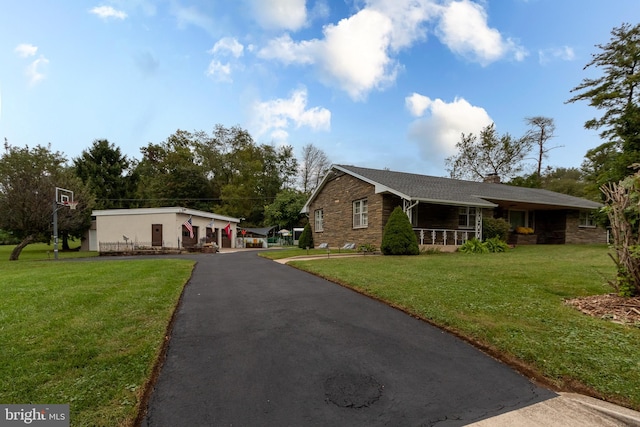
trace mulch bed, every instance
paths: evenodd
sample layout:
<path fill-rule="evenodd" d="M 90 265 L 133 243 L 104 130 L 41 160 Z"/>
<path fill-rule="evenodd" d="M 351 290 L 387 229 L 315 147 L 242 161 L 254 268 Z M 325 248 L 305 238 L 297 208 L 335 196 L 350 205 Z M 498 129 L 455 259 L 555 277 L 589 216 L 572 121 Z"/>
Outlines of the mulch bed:
<path fill-rule="evenodd" d="M 565 301 L 565 304 L 572 306 L 584 313 L 591 316 L 611 321 L 615 323 L 630 325 L 640 327 L 640 297 L 627 298 L 619 296 L 616 294 L 606 294 L 570 299 Z"/>

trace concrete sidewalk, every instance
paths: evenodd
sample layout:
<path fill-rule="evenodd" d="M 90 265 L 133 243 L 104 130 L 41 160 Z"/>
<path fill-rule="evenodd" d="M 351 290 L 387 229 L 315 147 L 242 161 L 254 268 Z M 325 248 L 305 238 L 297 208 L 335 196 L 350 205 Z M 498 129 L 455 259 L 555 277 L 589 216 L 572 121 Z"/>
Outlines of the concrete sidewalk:
<path fill-rule="evenodd" d="M 567 393 L 559 393 L 558 397 L 523 408 L 470 424 L 470 426 L 481 427 L 532 427 L 547 426 L 570 427 L 607 427 L 640 426 L 640 413 L 632 410 L 579 394 Z"/>

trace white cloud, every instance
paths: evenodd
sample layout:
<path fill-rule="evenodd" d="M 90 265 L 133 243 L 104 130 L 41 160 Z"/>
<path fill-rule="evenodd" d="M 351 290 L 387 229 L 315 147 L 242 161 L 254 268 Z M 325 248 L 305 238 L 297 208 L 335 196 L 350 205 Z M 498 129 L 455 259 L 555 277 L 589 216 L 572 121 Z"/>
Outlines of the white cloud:
<path fill-rule="evenodd" d="M 296 31 L 305 26 L 307 19 L 306 0 L 251 0 L 251 4 L 255 20 L 264 28 L 268 29 Z"/>
<path fill-rule="evenodd" d="M 214 58 L 210 63 L 206 72 L 206 75 L 219 82 L 232 82 L 232 74 L 233 68 L 239 67 L 237 61 L 228 61 L 223 63 L 220 59 L 222 57 L 227 57 L 231 56 L 232 60 L 241 57 L 243 54 L 244 48 L 242 44 L 237 41 L 237 39 L 230 37 L 225 37 L 216 42 L 212 49 L 207 52 L 215 56 Z"/>
<path fill-rule="evenodd" d="M 431 99 L 423 95 L 417 93 L 413 93 L 413 94 L 405 98 L 405 104 L 407 108 L 414 117 L 419 117 L 423 115 L 426 110 L 430 105 L 432 103 Z"/>
<path fill-rule="evenodd" d="M 224 64 L 217 60 L 212 60 L 210 63 L 206 72 L 206 75 L 210 77 L 214 80 L 220 82 L 232 82 L 231 74 L 232 74 L 231 66 L 228 62 Z"/>
<path fill-rule="evenodd" d="M 112 18 L 116 19 L 123 20 L 127 18 L 127 14 L 123 11 L 117 10 L 110 6 L 99 6 L 92 8 L 89 12 L 96 15 L 101 18 L 106 20 Z"/>
<path fill-rule="evenodd" d="M 437 33 L 441 41 L 451 50 L 459 55 L 484 66 L 510 55 L 515 59 L 519 61 L 523 60 L 527 54 L 526 50 L 515 41 L 511 39 L 504 39 L 498 30 L 488 27 L 487 14 L 482 5 L 466 0 L 451 2 L 442 8 Z"/>
<path fill-rule="evenodd" d="M 440 9 L 433 0 L 367 0 L 368 8 L 382 13 L 390 19 L 392 23 L 392 30 L 390 36 L 390 47 L 394 50 L 398 50 L 412 45 L 417 41 L 421 41 L 426 39 L 426 23 L 437 17 Z"/>
<path fill-rule="evenodd" d="M 395 56 L 401 51 L 427 39 L 427 24 L 437 24 L 437 33 L 442 42 L 454 53 L 484 65 L 506 57 L 522 60 L 528 52 L 513 40 L 504 38 L 498 30 L 489 27 L 487 23 L 487 13 L 481 4 L 466 0 L 449 1 L 443 6 L 439 0 L 362 0 L 363 7 L 354 14 L 334 24 L 326 25 L 323 29 L 323 38 L 296 41 L 287 33 L 268 42 L 257 53 L 260 58 L 279 61 L 287 65 L 309 65 L 315 68 L 324 84 L 344 90 L 353 100 L 362 100 L 373 90 L 382 90 L 394 82 L 402 66 Z"/>
<path fill-rule="evenodd" d="M 230 37 L 225 37 L 217 41 L 209 53 L 214 54 L 229 54 L 234 57 L 238 58 L 243 55 L 244 48 L 242 44 L 237 41 L 237 39 Z"/>
<path fill-rule="evenodd" d="M 288 135 L 288 129 L 292 127 L 296 128 L 307 127 L 315 131 L 328 131 L 330 128 L 331 116 L 331 112 L 325 108 L 319 107 L 307 108 L 307 91 L 304 87 L 293 92 L 289 98 L 284 98 L 262 102 L 258 101 L 254 103 L 253 107 L 254 121 L 254 127 L 258 136 L 264 135 L 268 134 L 271 138 L 280 142 L 284 141 Z"/>
<path fill-rule="evenodd" d="M 559 48 L 553 48 L 541 50 L 539 52 L 539 60 L 540 64 L 546 64 L 553 60 L 571 61 L 575 59 L 575 53 L 572 47 L 564 46 Z"/>
<path fill-rule="evenodd" d="M 46 67 L 50 61 L 43 56 L 39 56 L 41 57 L 31 63 L 26 69 L 26 74 L 29 80 L 29 85 L 33 86 L 37 84 L 46 78 L 46 76 L 42 69 Z"/>
<path fill-rule="evenodd" d="M 364 9 L 354 15 L 342 20 L 337 25 L 329 25 L 324 28 L 324 40 L 317 39 L 295 43 L 288 34 L 274 39 L 257 54 L 266 59 L 276 59 L 286 64 L 316 64 L 322 80 L 328 85 L 336 86 L 345 91 L 355 100 L 363 99 L 370 90 L 382 87 L 396 78 L 397 63 L 391 59 L 387 53 L 390 43 L 392 24 L 388 17 L 370 9 Z"/>
<path fill-rule="evenodd" d="M 25 73 L 28 79 L 30 86 L 33 86 L 40 82 L 46 78 L 43 69 L 49 64 L 49 60 L 42 55 L 37 59 L 33 60 L 25 69 Z M 31 44 L 19 44 L 14 50 L 21 58 L 28 58 L 36 55 L 39 48 Z"/>
<path fill-rule="evenodd" d="M 323 77 L 328 81 L 336 81 L 340 88 L 348 93 L 352 99 L 363 99 L 370 90 L 383 87 L 389 83 L 394 81 L 397 73 L 397 63 L 389 57 L 388 52 L 392 29 L 392 22 L 385 14 L 368 9 L 364 9 L 352 17 L 340 21 L 337 25 L 326 27 L 321 66 Z"/>
<path fill-rule="evenodd" d="M 483 108 L 472 105 L 463 98 L 455 98 L 453 102 L 448 103 L 440 99 L 433 100 L 420 94 L 415 93 L 405 99 L 405 104 L 410 112 L 415 116 L 421 117 L 410 124 L 409 131 L 409 138 L 418 144 L 422 157 L 428 160 L 436 157 L 440 160 L 455 153 L 455 144 L 460 141 L 461 133 L 473 133 L 477 134 L 485 127 L 493 122 L 489 115 Z"/>
<path fill-rule="evenodd" d="M 35 46 L 31 44 L 19 44 L 14 50 L 20 57 L 25 58 L 33 56 L 37 53 L 38 47 Z"/>
<path fill-rule="evenodd" d="M 288 65 L 293 64 L 312 64 L 316 62 L 317 53 L 316 52 L 322 43 L 316 39 L 309 41 L 304 41 L 297 43 L 293 41 L 289 34 L 285 34 L 268 42 L 265 47 L 258 51 L 258 56 L 264 59 L 276 59 Z"/>

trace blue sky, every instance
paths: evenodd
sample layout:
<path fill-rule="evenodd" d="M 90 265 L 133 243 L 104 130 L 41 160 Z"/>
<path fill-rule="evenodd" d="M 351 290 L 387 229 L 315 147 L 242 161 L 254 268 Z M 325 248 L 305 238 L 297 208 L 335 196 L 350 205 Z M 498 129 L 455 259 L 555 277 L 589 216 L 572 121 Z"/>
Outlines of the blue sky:
<path fill-rule="evenodd" d="M 583 122 L 601 113 L 584 103 L 564 104 L 582 78 L 598 76 L 599 70 L 583 70 L 598 45 L 609 41 L 611 29 L 627 22 L 634 25 L 640 21 L 639 0 L 245 0 L 87 0 L 21 0 L 0 3 L 0 137 L 17 146 L 47 144 L 71 158 L 76 157 L 96 139 L 108 139 L 130 157 L 140 158 L 140 147 L 163 141 L 178 129 L 211 131 L 216 124 L 245 127 L 258 143 L 292 145 L 298 157 L 304 145 L 312 143 L 327 154 L 331 162 L 441 176 L 446 175 L 444 159 L 452 154 L 461 133 L 476 133 L 494 121 L 498 132 L 521 136 L 527 129 L 524 118 L 541 115 L 555 119 L 556 131 L 547 165 L 579 167 L 587 150 L 601 144 L 596 132 L 583 129 Z"/>

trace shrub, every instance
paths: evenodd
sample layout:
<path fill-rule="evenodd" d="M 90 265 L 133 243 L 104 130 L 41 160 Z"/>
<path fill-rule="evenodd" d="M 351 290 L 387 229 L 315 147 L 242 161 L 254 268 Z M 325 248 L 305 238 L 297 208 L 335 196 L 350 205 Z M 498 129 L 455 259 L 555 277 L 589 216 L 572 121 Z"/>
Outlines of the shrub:
<path fill-rule="evenodd" d="M 489 252 L 493 253 L 498 252 L 506 252 L 509 248 L 508 244 L 504 241 L 496 237 L 492 237 L 494 238 L 487 239 L 484 243 L 487 248 Z"/>
<path fill-rule="evenodd" d="M 300 236 L 298 243 L 298 247 L 303 249 L 310 248 L 314 248 L 313 234 L 309 223 L 307 223 L 304 228 L 303 231 Z"/>
<path fill-rule="evenodd" d="M 510 228 L 510 224 L 502 218 L 483 218 L 482 231 L 484 239 L 486 240 L 497 237 L 501 240 L 506 241 L 508 238 Z"/>
<path fill-rule="evenodd" d="M 407 216 L 401 207 L 396 207 L 390 216 L 384 229 L 381 247 L 381 250 L 384 255 L 419 255 L 419 250 L 418 241 L 410 222 Z"/>
<path fill-rule="evenodd" d="M 377 250 L 375 245 L 368 243 L 367 243 L 359 246 L 358 250 L 359 252 L 368 253 L 373 253 Z"/>
<path fill-rule="evenodd" d="M 505 252 L 508 248 L 507 243 L 495 237 L 482 242 L 476 238 L 473 238 L 466 241 L 458 250 L 463 253 L 486 253 Z"/>
<path fill-rule="evenodd" d="M 12 233 L 4 231 L 5 230 L 0 230 L 0 245 L 16 245 L 20 243 L 20 239 L 16 238 Z"/>
<path fill-rule="evenodd" d="M 459 252 L 466 253 L 488 253 L 489 251 L 486 245 L 482 242 L 476 238 L 473 238 L 468 240 L 462 245 L 458 249 Z"/>

